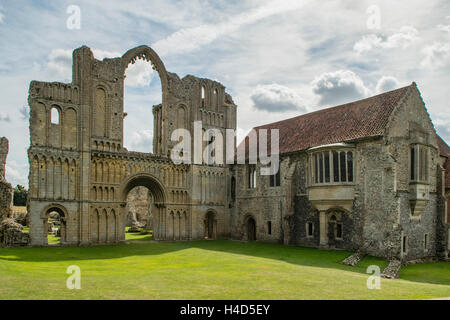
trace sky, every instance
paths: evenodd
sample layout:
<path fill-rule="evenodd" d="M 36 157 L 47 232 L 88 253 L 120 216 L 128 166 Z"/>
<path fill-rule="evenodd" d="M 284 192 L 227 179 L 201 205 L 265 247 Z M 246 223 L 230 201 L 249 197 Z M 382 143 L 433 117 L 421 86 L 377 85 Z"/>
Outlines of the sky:
<path fill-rule="evenodd" d="M 300 0 L 206 0 L 96 1 L 92 0 L 50 1 L 0 0 L 0 136 L 6 136 L 10 142 L 10 152 L 7 159 L 6 178 L 13 184 L 28 185 L 29 109 L 27 102 L 29 84 L 31 80 L 71 82 L 71 52 L 84 44 L 89 46 L 97 59 L 120 56 L 128 50 L 139 45 L 148 45 L 156 51 L 169 71 L 183 77 L 188 74 L 220 81 L 238 106 L 238 135 L 241 139 L 252 127 L 363 98 L 416 82 L 438 134 L 450 143 L 450 2 L 446 0 L 373 0 L 369 1 L 331 0 L 316 1 Z M 130 150 L 148 152 L 152 149 L 153 124 L 151 106 L 161 102 L 161 88 L 158 76 L 151 69 L 148 63 L 139 62 L 127 69 L 125 95 L 125 146 Z"/>

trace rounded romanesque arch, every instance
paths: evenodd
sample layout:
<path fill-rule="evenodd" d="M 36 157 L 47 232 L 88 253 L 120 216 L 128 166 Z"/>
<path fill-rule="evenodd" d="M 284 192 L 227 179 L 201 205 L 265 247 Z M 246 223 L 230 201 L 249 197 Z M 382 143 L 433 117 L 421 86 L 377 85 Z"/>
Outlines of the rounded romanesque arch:
<path fill-rule="evenodd" d="M 54 203 L 47 206 L 43 209 L 41 213 L 41 217 L 43 225 L 43 229 L 45 241 L 44 244 L 48 244 L 48 236 L 50 231 L 54 230 L 51 223 L 49 223 L 50 213 L 57 213 L 59 217 L 59 230 L 60 244 L 63 245 L 67 242 L 67 236 L 68 222 L 70 221 L 69 217 L 69 213 L 67 209 L 63 206 L 59 204 Z"/>
<path fill-rule="evenodd" d="M 151 174 L 143 172 L 139 172 L 130 176 L 123 181 L 119 189 L 117 196 L 119 201 L 123 203 L 121 210 L 123 211 L 120 215 L 121 219 L 122 232 L 125 228 L 127 217 L 127 213 L 125 209 L 127 201 L 127 194 L 133 189 L 137 187 L 146 187 L 150 192 L 152 196 L 151 219 L 151 224 L 153 231 L 154 240 L 165 240 L 173 238 L 173 230 L 171 227 L 171 222 L 170 218 L 167 214 L 166 204 L 168 199 L 166 190 L 162 182 L 157 178 Z"/>
<path fill-rule="evenodd" d="M 120 188 L 119 200 L 122 202 L 126 201 L 127 194 L 134 188 L 139 186 L 143 186 L 149 189 L 152 193 L 156 204 L 165 205 L 167 197 L 166 191 L 163 184 L 159 179 L 152 175 L 148 173 L 136 173 L 123 181 Z"/>
<path fill-rule="evenodd" d="M 243 240 L 252 241 L 256 241 L 257 239 L 257 225 L 255 217 L 251 214 L 247 214 L 244 218 L 241 227 L 243 238 Z"/>
<path fill-rule="evenodd" d="M 217 212 L 212 209 L 208 209 L 206 213 L 204 219 L 204 238 L 207 239 L 216 239 L 217 233 Z"/>

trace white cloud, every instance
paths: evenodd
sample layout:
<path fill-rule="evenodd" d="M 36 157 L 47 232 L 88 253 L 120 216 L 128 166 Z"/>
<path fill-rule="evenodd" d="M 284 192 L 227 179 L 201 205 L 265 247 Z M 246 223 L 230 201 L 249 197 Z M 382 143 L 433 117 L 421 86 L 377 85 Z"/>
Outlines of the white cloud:
<path fill-rule="evenodd" d="M 444 43 L 436 42 L 433 44 L 425 47 L 422 51 L 425 57 L 422 61 L 421 66 L 424 67 L 439 67 L 444 65 L 449 62 L 450 54 L 450 43 Z"/>
<path fill-rule="evenodd" d="M 92 49 L 92 53 L 93 52 L 95 58 L 99 60 L 103 60 L 105 58 L 112 58 L 119 57 L 123 54 L 121 54 L 118 52 L 114 52 L 106 51 L 99 49 Z"/>
<path fill-rule="evenodd" d="M 48 57 L 49 61 L 48 62 L 48 70 L 50 74 L 49 76 L 53 76 L 55 78 L 64 79 L 64 81 L 71 79 L 72 71 L 72 51 L 63 49 L 55 49 L 51 51 Z"/>
<path fill-rule="evenodd" d="M 283 112 L 287 111 L 296 110 L 303 112 L 306 112 L 305 103 L 295 91 L 287 87 L 277 84 L 273 84 L 269 85 L 258 85 L 251 95 L 252 100 L 256 109 L 263 110 L 270 112 Z"/>
<path fill-rule="evenodd" d="M 29 107 L 28 105 L 24 105 L 19 111 L 20 113 L 20 117 L 21 115 L 22 120 L 28 120 L 29 118 Z"/>
<path fill-rule="evenodd" d="M 126 80 L 125 85 L 132 87 L 140 87 L 149 86 L 152 80 L 155 75 L 155 73 L 150 64 L 152 63 L 139 59 L 134 64 L 130 64 L 126 71 Z"/>
<path fill-rule="evenodd" d="M 376 93 L 382 93 L 396 89 L 400 87 L 400 83 L 399 82 L 395 77 L 388 76 L 384 76 L 377 82 L 376 89 Z"/>
<path fill-rule="evenodd" d="M 363 36 L 360 40 L 355 43 L 353 50 L 360 54 L 370 51 L 374 49 L 382 48 L 383 49 L 402 48 L 404 49 L 408 47 L 415 41 L 418 39 L 418 30 L 411 26 L 403 26 L 398 33 L 395 33 L 388 37 L 379 36 L 374 34 L 367 35 Z"/>
<path fill-rule="evenodd" d="M 342 103 L 360 99 L 368 96 L 372 93 L 364 84 L 361 78 L 356 75 L 355 73 L 349 70 L 339 70 L 339 71 L 321 74 L 320 76 L 316 77 L 312 83 L 314 93 L 320 97 L 319 103 L 323 105 L 337 105 Z"/>
<path fill-rule="evenodd" d="M 20 184 L 26 186 L 28 185 L 27 176 L 22 173 L 26 171 L 28 166 L 24 164 L 25 165 L 21 165 L 16 162 L 16 161 L 12 160 L 8 160 L 6 164 L 6 177 L 7 181 L 13 182 L 15 184 Z"/>
<path fill-rule="evenodd" d="M 307 3 L 307 0 L 273 0 L 268 3 L 248 12 L 244 12 L 229 18 L 223 22 L 215 24 L 204 24 L 194 27 L 180 29 L 166 38 L 155 42 L 152 46 L 162 57 L 170 52 L 183 53 L 191 52 L 202 46 L 210 43 L 222 36 L 232 33 L 238 30 L 242 27 L 259 21 L 274 15 L 298 9 Z"/>
<path fill-rule="evenodd" d="M 450 33 L 450 25 L 443 25 L 441 24 L 437 26 L 438 30 L 445 32 Z"/>
<path fill-rule="evenodd" d="M 129 139 L 130 143 L 129 142 L 130 145 L 128 146 L 130 151 L 148 152 L 152 150 L 153 144 L 153 130 L 148 130 L 150 129 L 144 130 L 146 129 L 142 130 L 136 130 L 131 133 L 131 139 Z"/>
<path fill-rule="evenodd" d="M 2 113 L 0 113 L 0 122 L 11 122 L 10 116 L 6 114 Z"/>

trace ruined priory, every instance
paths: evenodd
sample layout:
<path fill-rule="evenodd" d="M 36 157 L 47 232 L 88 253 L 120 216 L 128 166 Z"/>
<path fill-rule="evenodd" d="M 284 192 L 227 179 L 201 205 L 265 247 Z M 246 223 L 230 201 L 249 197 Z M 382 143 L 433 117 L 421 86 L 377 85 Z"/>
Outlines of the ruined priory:
<path fill-rule="evenodd" d="M 280 169 L 277 174 L 266 176 L 260 174 L 260 164 L 208 165 L 204 164 L 176 165 L 168 157 L 175 144 L 170 138 L 176 128 L 185 128 L 193 133 L 193 121 L 202 121 L 204 129 L 236 129 L 237 107 L 223 85 L 218 82 L 189 75 L 181 79 L 175 74 L 167 71 L 162 61 L 150 47 L 142 46 L 130 50 L 121 57 L 96 60 L 90 48 L 83 46 L 73 52 L 73 79 L 71 83 L 31 82 L 29 92 L 30 119 L 29 178 L 28 206 L 31 246 L 47 245 L 48 214 L 57 211 L 62 218 L 61 245 L 87 245 L 124 242 L 125 234 L 127 193 L 137 186 L 147 187 L 151 196 L 150 222 L 155 240 L 231 239 L 263 241 L 314 247 L 344 249 L 386 258 L 406 261 L 431 257 L 448 259 L 450 206 L 449 147 L 436 133 L 416 84 L 365 99 L 255 128 L 256 132 L 262 129 L 279 129 Z M 126 68 L 137 59 L 147 60 L 159 74 L 162 90 L 162 104 L 153 106 L 154 124 L 153 153 L 130 152 L 123 145 L 124 99 L 124 76 Z"/>

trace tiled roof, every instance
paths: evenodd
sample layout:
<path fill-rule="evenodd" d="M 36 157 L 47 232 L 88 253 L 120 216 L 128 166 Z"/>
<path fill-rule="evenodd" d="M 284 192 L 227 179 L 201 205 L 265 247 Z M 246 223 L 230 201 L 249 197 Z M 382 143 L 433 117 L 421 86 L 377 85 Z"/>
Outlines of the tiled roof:
<path fill-rule="evenodd" d="M 437 138 L 440 152 L 441 155 L 446 157 L 450 157 L 450 148 L 444 140 L 438 135 L 437 134 Z"/>
<path fill-rule="evenodd" d="M 441 156 L 447 157 L 445 164 L 444 162 L 445 178 L 445 187 L 446 189 L 450 189 L 450 148 L 444 140 L 438 135 L 437 134 L 437 138 Z"/>
<path fill-rule="evenodd" d="M 279 142 L 280 154 L 307 149 L 318 146 L 342 142 L 347 142 L 363 138 L 382 135 L 389 118 L 395 107 L 411 87 L 415 87 L 414 82 L 412 85 L 354 102 L 313 112 L 289 119 L 253 128 L 257 131 L 261 129 L 279 129 Z M 268 134 L 268 143 L 270 140 L 270 134 Z M 270 145 L 268 149 L 270 153 Z"/>

